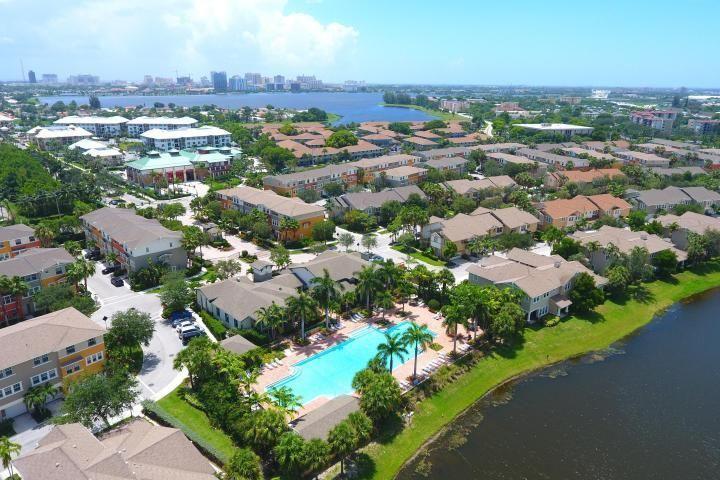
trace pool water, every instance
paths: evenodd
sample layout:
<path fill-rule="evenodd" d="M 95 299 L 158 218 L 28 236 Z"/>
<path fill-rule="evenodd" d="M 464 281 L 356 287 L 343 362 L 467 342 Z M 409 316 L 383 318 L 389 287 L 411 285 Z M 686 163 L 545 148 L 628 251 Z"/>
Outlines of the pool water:
<path fill-rule="evenodd" d="M 269 386 L 268 390 L 285 386 L 291 389 L 294 394 L 300 396 L 302 404 L 306 404 L 319 397 L 323 396 L 331 399 L 340 395 L 353 393 L 352 380 L 356 373 L 366 367 L 368 362 L 377 355 L 377 346 L 385 341 L 385 332 L 395 335 L 402 334 L 411 326 L 411 322 L 404 321 L 384 331 L 369 326 L 352 333 L 349 338 L 345 341 L 293 365 L 294 371 L 292 375 Z M 413 346 L 407 346 L 408 352 L 405 356 L 395 356 L 393 362 L 394 369 L 408 361 L 413 359 L 414 351 Z"/>

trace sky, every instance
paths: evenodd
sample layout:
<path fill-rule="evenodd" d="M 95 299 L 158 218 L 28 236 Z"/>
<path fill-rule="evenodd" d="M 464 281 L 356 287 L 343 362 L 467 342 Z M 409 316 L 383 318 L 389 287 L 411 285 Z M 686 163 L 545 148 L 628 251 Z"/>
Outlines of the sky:
<path fill-rule="evenodd" d="M 21 59 L 26 72 L 57 73 L 61 79 L 83 72 L 101 76 L 101 80 L 141 80 L 144 75 L 171 77 L 190 74 L 196 80 L 214 70 L 227 71 L 228 76 L 250 72 L 287 75 L 314 74 L 328 83 L 362 79 L 370 83 L 662 87 L 720 87 L 720 0 L 600 0 L 527 0 L 141 0 L 0 0 L 0 81 L 21 79 Z"/>

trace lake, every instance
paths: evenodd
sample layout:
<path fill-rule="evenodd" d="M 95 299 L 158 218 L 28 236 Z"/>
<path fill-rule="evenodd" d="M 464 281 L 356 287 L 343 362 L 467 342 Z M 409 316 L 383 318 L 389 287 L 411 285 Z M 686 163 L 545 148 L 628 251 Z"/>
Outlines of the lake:
<path fill-rule="evenodd" d="M 408 108 L 382 106 L 382 94 L 375 92 L 344 93 L 340 92 L 315 92 L 299 93 L 280 92 L 274 93 L 225 94 L 148 96 L 139 95 L 99 96 L 102 107 L 121 107 L 141 105 L 152 106 L 156 102 L 188 107 L 214 104 L 223 108 L 238 109 L 245 106 L 254 107 L 264 107 L 269 104 L 278 107 L 296 109 L 300 110 L 315 107 L 342 116 L 340 123 L 372 121 L 424 121 L 434 118 L 424 112 Z M 68 103 L 73 100 L 80 104 L 87 104 L 88 96 L 62 96 L 40 97 L 40 102 L 51 104 L 59 100 Z"/>
<path fill-rule="evenodd" d="M 427 456 L 420 456 L 397 476 L 401 480 L 438 479 L 668 479 L 696 480 L 720 478 L 720 290 L 715 290 L 673 307 L 636 333 L 606 351 L 569 361 L 498 389 L 465 413 L 430 446 Z"/>

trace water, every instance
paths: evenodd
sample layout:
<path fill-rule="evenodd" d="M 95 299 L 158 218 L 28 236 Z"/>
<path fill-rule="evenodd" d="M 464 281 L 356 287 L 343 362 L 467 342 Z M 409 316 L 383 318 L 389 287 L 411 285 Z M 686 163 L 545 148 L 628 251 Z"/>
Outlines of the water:
<path fill-rule="evenodd" d="M 497 391 L 468 411 L 431 445 L 427 456 L 421 455 L 398 476 L 400 480 L 439 479 L 668 479 L 695 480 L 720 478 L 720 317 L 720 290 L 696 298 L 692 303 L 678 304 L 637 333 L 607 351 L 557 366 Z"/>
<path fill-rule="evenodd" d="M 223 108 L 238 109 L 245 106 L 254 107 L 264 107 L 270 104 L 276 107 L 296 109 L 304 109 L 315 107 L 341 116 L 339 123 L 374 121 L 424 121 L 434 118 L 424 112 L 408 108 L 382 107 L 382 94 L 373 92 L 346 93 L 340 92 L 318 92 L 296 93 L 280 92 L 276 93 L 226 94 L 148 96 L 137 95 L 99 96 L 102 107 L 152 106 L 156 101 L 165 104 L 173 103 L 179 106 L 189 107 L 213 104 Z M 40 102 L 50 104 L 60 101 L 67 103 L 74 100 L 79 104 L 87 104 L 88 96 L 69 96 L 40 97 Z"/>
<path fill-rule="evenodd" d="M 347 340 L 308 358 L 294 365 L 294 374 L 288 378 L 276 383 L 268 388 L 287 386 L 292 389 L 293 393 L 301 397 L 301 401 L 305 404 L 321 396 L 332 398 L 344 394 L 349 394 L 353 393 L 352 380 L 356 373 L 366 367 L 368 363 L 377 353 L 377 346 L 385 342 L 384 332 L 374 327 L 367 327 L 353 333 Z M 401 335 L 411 326 L 411 322 L 402 322 L 385 330 L 392 335 Z M 408 354 L 403 356 L 395 356 L 393 362 L 393 370 L 414 357 L 414 351 L 408 346 Z"/>

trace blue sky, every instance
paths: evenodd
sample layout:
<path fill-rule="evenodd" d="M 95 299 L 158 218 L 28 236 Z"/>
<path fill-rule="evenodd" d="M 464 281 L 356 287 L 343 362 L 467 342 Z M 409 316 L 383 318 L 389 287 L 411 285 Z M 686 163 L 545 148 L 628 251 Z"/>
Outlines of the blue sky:
<path fill-rule="evenodd" d="M 140 80 L 144 74 L 173 77 L 176 69 L 197 79 L 211 70 L 225 70 L 230 74 L 258 71 L 264 74 L 315 74 L 329 82 L 355 79 L 386 83 L 499 84 L 605 86 L 720 87 L 720 0 L 651 1 L 477 0 L 412 1 L 406 0 L 66 0 L 0 0 L 0 80 L 20 79 L 20 59 L 37 73 L 56 73 L 62 78 L 75 73 L 94 73 L 105 79 Z"/>

